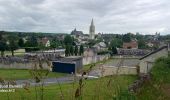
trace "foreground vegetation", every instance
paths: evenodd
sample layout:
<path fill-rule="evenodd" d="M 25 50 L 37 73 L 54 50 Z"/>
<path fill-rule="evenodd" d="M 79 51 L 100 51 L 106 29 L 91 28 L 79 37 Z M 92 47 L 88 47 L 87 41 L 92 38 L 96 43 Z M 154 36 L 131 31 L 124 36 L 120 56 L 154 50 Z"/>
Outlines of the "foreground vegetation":
<path fill-rule="evenodd" d="M 138 99 L 139 100 L 170 100 L 170 76 L 169 78 L 170 74 L 170 57 L 166 58 L 159 58 L 156 62 L 151 72 L 151 81 L 145 83 L 142 87 L 138 92 L 136 96 Z"/>
<path fill-rule="evenodd" d="M 121 100 L 129 100 L 129 99 L 126 98 L 128 94 L 128 98 L 132 98 L 130 100 L 132 100 L 134 99 L 134 96 L 130 95 L 127 91 L 128 85 L 132 83 L 136 78 L 136 76 L 113 76 L 109 77 L 106 77 L 98 79 L 90 80 L 86 80 L 81 82 L 84 84 L 82 88 L 82 94 L 79 98 L 75 98 L 77 95 L 77 90 L 80 84 L 80 82 L 76 82 L 64 84 L 56 84 L 48 86 L 45 86 L 43 90 L 43 99 L 46 100 L 76 100 L 74 99 L 83 100 L 112 100 L 115 98 L 115 100 L 119 100 L 115 97 L 120 97 L 125 98 Z M 9 93 L 7 98 L 7 93 L 0 93 L 1 100 L 6 100 L 9 96 L 9 100 L 13 100 L 14 97 L 15 99 L 16 100 L 39 100 L 41 99 L 41 95 L 38 94 L 41 94 L 41 87 L 36 87 L 38 88 L 32 87 L 27 87 L 23 89 L 16 89 L 15 92 Z M 109 85 L 109 82 L 110 78 L 112 78 L 112 80 Z M 36 95 L 37 94 L 39 95 Z"/>

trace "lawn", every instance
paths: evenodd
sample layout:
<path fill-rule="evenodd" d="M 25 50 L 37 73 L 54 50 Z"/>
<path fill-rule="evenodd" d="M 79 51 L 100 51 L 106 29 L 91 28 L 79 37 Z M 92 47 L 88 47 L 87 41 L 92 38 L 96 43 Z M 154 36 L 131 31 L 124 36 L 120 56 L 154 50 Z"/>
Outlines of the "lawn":
<path fill-rule="evenodd" d="M 17 49 L 19 50 L 15 50 L 14 53 L 15 56 L 23 56 L 25 53 L 25 49 Z M 12 55 L 11 51 L 5 51 L 4 54 L 6 55 L 10 55 L 11 56 Z"/>
<path fill-rule="evenodd" d="M 86 80 L 82 82 L 84 85 L 81 92 L 82 92 L 81 98 L 77 99 L 80 100 L 113 100 L 114 97 L 119 96 L 121 92 L 120 91 L 126 91 L 129 84 L 131 84 L 136 78 L 136 76 L 112 76 L 108 77 L 104 77 L 99 79 L 87 80 Z M 44 100 L 75 100 L 75 93 L 78 86 L 78 82 L 74 82 L 76 83 L 59 84 L 56 84 L 48 86 L 45 86 L 44 90 L 44 94 L 43 96 Z M 5 100 L 9 97 L 9 100 L 13 100 L 15 97 L 15 100 L 36 100 L 36 93 L 38 93 L 38 100 L 40 100 L 40 91 L 39 87 L 37 88 L 36 88 L 38 92 L 35 92 L 35 87 L 31 87 L 27 89 L 16 89 L 16 91 L 12 93 L 8 93 L 9 96 L 8 95 L 7 97 L 7 93 L 0 93 L 1 100 Z M 112 81 L 109 82 L 110 78 Z M 121 99 L 124 100 L 129 100 L 127 99 Z M 125 93 L 127 92 L 123 92 Z M 133 96 L 132 97 L 133 99 Z M 64 99 L 61 99 L 62 98 Z"/>
<path fill-rule="evenodd" d="M 24 79 L 30 79 L 31 77 L 31 73 L 30 75 L 29 70 L 23 69 L 0 69 L 0 77 L 6 80 L 13 79 L 11 80 Z M 47 77 L 61 77 L 67 75 L 63 73 L 50 72 Z M 47 71 L 44 70 L 41 72 L 45 73 Z"/>

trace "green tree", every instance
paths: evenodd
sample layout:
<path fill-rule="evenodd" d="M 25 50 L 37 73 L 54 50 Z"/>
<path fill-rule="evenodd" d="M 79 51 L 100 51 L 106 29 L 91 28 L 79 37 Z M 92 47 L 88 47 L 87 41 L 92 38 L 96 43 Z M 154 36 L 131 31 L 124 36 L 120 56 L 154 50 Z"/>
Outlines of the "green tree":
<path fill-rule="evenodd" d="M 138 48 L 140 49 L 144 49 L 148 48 L 148 47 L 145 42 L 144 40 L 138 40 Z"/>
<path fill-rule="evenodd" d="M 21 37 L 18 42 L 18 46 L 20 47 L 24 47 L 24 41 Z"/>
<path fill-rule="evenodd" d="M 29 40 L 27 42 L 26 40 L 25 47 L 36 47 L 32 45 L 34 44 Z"/>
<path fill-rule="evenodd" d="M 112 52 L 113 54 L 117 54 L 117 50 L 116 47 L 113 46 L 112 48 Z"/>
<path fill-rule="evenodd" d="M 70 55 L 74 55 L 74 49 L 72 45 L 70 47 Z"/>
<path fill-rule="evenodd" d="M 67 35 L 64 37 L 64 41 L 65 45 L 72 45 L 73 43 L 73 38 L 69 35 Z"/>
<path fill-rule="evenodd" d="M 2 41 L 0 41 L 0 45 L 1 57 L 5 56 L 4 55 L 4 51 L 7 49 L 7 45 L 6 42 Z"/>
<path fill-rule="evenodd" d="M 110 44 L 111 49 L 113 47 L 118 47 L 118 48 L 122 47 L 123 42 L 122 41 L 121 39 L 116 38 L 112 39 L 112 40 Z"/>
<path fill-rule="evenodd" d="M 78 54 L 78 46 L 76 44 L 74 51 L 75 56 L 79 55 Z"/>
<path fill-rule="evenodd" d="M 54 51 L 55 53 L 55 49 L 58 47 L 56 39 L 53 39 L 50 43 L 50 48 L 54 49 Z"/>
<path fill-rule="evenodd" d="M 38 43 L 37 38 L 33 35 L 29 37 L 25 44 L 25 47 L 37 47 L 38 45 Z"/>
<path fill-rule="evenodd" d="M 14 50 L 18 49 L 18 45 L 16 41 L 12 40 L 10 40 L 9 43 L 9 48 L 12 54 L 13 57 L 14 55 Z"/>
<path fill-rule="evenodd" d="M 94 40 L 89 40 L 87 44 L 89 47 L 90 47 L 94 46 L 97 42 Z"/>
<path fill-rule="evenodd" d="M 33 35 L 32 35 L 30 40 L 32 47 L 37 47 L 38 45 L 37 37 L 36 37 Z"/>
<path fill-rule="evenodd" d="M 122 36 L 124 37 L 122 38 L 123 42 L 130 42 L 131 40 L 131 35 L 132 34 L 128 33 Z"/>
<path fill-rule="evenodd" d="M 39 42 L 38 47 L 42 53 L 43 53 L 46 48 L 44 44 L 40 43 Z M 33 48 L 35 48 L 34 46 Z"/>
<path fill-rule="evenodd" d="M 83 45 L 80 45 L 79 54 L 80 55 L 82 55 L 84 53 L 84 49 Z"/>
<path fill-rule="evenodd" d="M 0 40 L 4 39 L 3 38 L 1 32 L 0 35 Z"/>
<path fill-rule="evenodd" d="M 65 56 L 70 56 L 70 45 L 66 45 L 65 52 Z"/>

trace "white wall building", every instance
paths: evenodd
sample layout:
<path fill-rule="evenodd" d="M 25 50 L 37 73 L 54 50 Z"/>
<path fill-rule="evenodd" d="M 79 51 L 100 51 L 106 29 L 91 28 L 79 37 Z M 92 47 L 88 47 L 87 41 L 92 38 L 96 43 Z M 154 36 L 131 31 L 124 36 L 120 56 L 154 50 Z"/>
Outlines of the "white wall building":
<path fill-rule="evenodd" d="M 155 60 L 161 57 L 167 57 L 168 55 L 168 46 L 164 46 L 156 50 L 141 58 L 140 59 L 140 64 L 139 62 L 140 69 L 140 73 L 148 73 L 151 69 L 153 66 Z"/>

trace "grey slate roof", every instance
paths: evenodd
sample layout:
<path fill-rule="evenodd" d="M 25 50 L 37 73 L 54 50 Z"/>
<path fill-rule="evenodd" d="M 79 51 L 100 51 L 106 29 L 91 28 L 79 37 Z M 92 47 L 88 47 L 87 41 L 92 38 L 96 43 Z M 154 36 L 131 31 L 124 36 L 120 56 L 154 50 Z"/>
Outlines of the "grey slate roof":
<path fill-rule="evenodd" d="M 168 48 L 168 46 L 164 46 L 160 48 L 159 48 L 156 50 L 146 55 L 139 59 L 140 60 L 141 60 L 147 57 L 160 51 L 166 48 Z"/>

